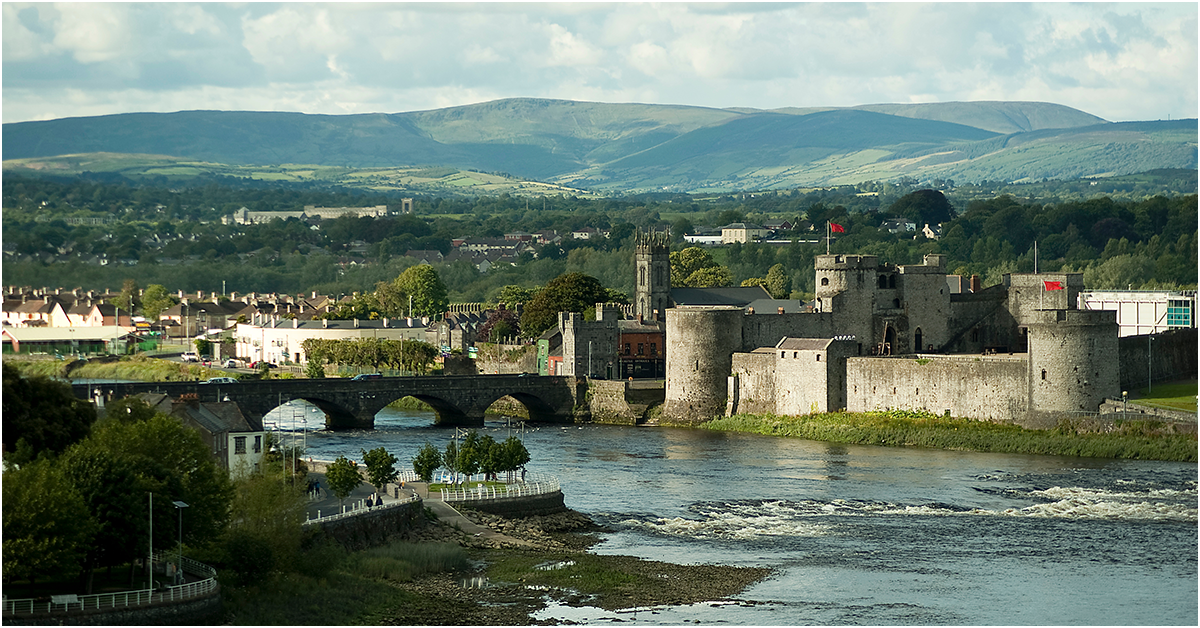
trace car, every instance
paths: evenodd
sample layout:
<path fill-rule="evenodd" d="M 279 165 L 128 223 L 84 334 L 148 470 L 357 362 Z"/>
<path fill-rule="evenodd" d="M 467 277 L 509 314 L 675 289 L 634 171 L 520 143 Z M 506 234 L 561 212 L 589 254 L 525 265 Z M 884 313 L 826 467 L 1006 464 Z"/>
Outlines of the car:
<path fill-rule="evenodd" d="M 230 377 L 212 377 L 203 382 L 205 384 L 237 384 L 238 380 L 234 378 Z"/>
<path fill-rule="evenodd" d="M 356 375 L 351 378 L 352 381 L 363 381 L 368 380 L 379 379 L 383 376 L 379 373 L 371 373 L 369 374 L 360 374 Z"/>
<path fill-rule="evenodd" d="M 264 366 L 269 369 L 272 368 L 277 368 L 277 365 L 273 363 L 262 361 L 254 361 L 249 364 L 249 368 L 254 369 L 258 369 L 264 367 Z"/>
<path fill-rule="evenodd" d="M 227 359 L 223 364 L 223 368 L 237 368 L 238 364 L 237 360 L 231 359 Z"/>
<path fill-rule="evenodd" d="M 186 352 L 181 355 L 181 360 L 184 362 L 198 362 L 199 360 L 198 354 L 194 352 Z"/>

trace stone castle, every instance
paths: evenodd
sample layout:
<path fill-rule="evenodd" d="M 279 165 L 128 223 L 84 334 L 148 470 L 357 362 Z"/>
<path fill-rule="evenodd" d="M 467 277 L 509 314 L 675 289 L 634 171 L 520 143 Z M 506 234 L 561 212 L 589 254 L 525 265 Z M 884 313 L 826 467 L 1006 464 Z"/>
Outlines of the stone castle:
<path fill-rule="evenodd" d="M 664 297 L 670 294 L 669 254 L 666 242 L 642 237 L 637 246 L 635 308 L 643 317 L 665 319 L 666 379 L 664 422 L 691 424 L 738 412 L 766 412 L 789 415 L 844 409 L 850 411 L 910 409 L 984 420 L 1053 425 L 1060 417 L 1097 412 L 1106 398 L 1121 398 L 1120 350 L 1115 311 L 1081 311 L 1075 306 L 1083 286 L 1081 273 L 1009 274 L 1000 285 L 952 295 L 943 255 L 928 255 L 918 265 L 888 265 L 869 255 L 819 255 L 815 261 L 817 295 L 812 311 L 759 311 L 743 306 L 667 306 Z"/>

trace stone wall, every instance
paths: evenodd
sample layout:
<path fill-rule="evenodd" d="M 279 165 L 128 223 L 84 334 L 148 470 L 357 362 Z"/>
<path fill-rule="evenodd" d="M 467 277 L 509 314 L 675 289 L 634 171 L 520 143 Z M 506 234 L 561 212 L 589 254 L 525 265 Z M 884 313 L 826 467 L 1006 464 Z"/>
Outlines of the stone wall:
<path fill-rule="evenodd" d="M 665 384 L 660 383 L 650 386 L 634 385 L 630 380 L 588 380 L 588 400 L 592 422 L 625 425 L 635 425 L 644 421 L 650 408 L 663 403 L 665 396 Z"/>
<path fill-rule="evenodd" d="M 564 501 L 564 497 L 562 491 L 556 491 L 541 495 L 479 500 L 471 500 L 450 502 L 456 508 L 463 507 L 502 516 L 518 516 L 523 517 L 548 515 L 567 511 Z"/>
<path fill-rule="evenodd" d="M 1050 310 L 1026 312 L 1028 324 L 1030 397 L 1031 408 L 1040 412 L 1097 412 L 1104 399 L 1120 396 L 1118 333 L 1115 311 Z"/>
<path fill-rule="evenodd" d="M 1154 381 L 1159 382 L 1194 375 L 1197 371 L 1197 329 L 1192 328 L 1173 330 L 1153 335 L 1154 341 L 1149 341 L 1147 335 L 1119 337 L 1120 387 L 1124 390 L 1138 389 L 1146 386 L 1150 372 L 1147 363 L 1148 353 L 1153 359 L 1153 371 Z"/>
<path fill-rule="evenodd" d="M 782 337 L 805 338 L 827 338 L 838 334 L 835 314 L 830 312 L 818 313 L 791 313 L 781 314 L 769 312 L 756 312 L 752 315 L 745 315 L 742 321 L 743 330 L 741 351 L 749 352 L 762 347 L 774 347 Z"/>
<path fill-rule="evenodd" d="M 333 539 L 349 550 L 355 550 L 383 545 L 390 539 L 425 524 L 422 500 L 416 501 L 313 524 L 309 527 L 317 530 L 317 534 Z"/>
<path fill-rule="evenodd" d="M 776 396 L 775 381 L 775 350 L 766 350 L 761 352 L 735 353 L 732 357 L 732 371 L 726 415 L 744 413 L 749 414 L 764 413 L 777 413 L 775 401 Z"/>
<path fill-rule="evenodd" d="M 940 415 L 949 410 L 951 416 L 1005 422 L 1022 420 L 1028 409 L 1028 372 L 1026 356 L 930 356 L 884 358 L 856 357 L 847 358 L 847 411 L 854 412 L 894 409 L 925 410 Z"/>

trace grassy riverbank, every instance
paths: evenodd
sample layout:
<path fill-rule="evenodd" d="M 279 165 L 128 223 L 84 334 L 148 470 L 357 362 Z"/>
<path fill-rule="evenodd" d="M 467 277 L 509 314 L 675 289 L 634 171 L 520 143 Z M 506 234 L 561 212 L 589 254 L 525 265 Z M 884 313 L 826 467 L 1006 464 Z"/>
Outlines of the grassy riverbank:
<path fill-rule="evenodd" d="M 801 416 L 745 415 L 718 418 L 702 425 L 704 429 L 743 432 L 852 444 L 919 447 L 987 452 L 1197 462 L 1197 437 L 1193 434 L 1167 434 L 1161 423 L 1150 421 L 1128 421 L 1114 425 L 1112 431 L 1101 433 L 1081 431 L 1066 423 L 1052 430 L 1030 430 L 1015 426 L 966 419 L 946 418 L 923 412 L 889 411 L 861 413 L 825 413 Z"/>
<path fill-rule="evenodd" d="M 728 598 L 772 573 L 770 569 L 707 565 L 678 565 L 623 556 L 595 555 L 585 552 L 597 539 L 577 531 L 595 528 L 589 523 L 575 532 L 563 530 L 566 521 L 587 520 L 576 512 L 506 520 L 505 533 L 535 543 L 537 549 L 486 546 L 460 530 L 432 520 L 411 534 L 410 539 L 394 541 L 385 546 L 352 552 L 328 543 L 304 551 L 294 569 L 274 573 L 245 584 L 228 583 L 224 588 L 226 625 L 534 625 L 533 613 L 553 603 L 594 606 L 610 610 L 668 604 L 673 605 Z M 465 511 L 477 524 L 497 526 L 498 518 Z"/>

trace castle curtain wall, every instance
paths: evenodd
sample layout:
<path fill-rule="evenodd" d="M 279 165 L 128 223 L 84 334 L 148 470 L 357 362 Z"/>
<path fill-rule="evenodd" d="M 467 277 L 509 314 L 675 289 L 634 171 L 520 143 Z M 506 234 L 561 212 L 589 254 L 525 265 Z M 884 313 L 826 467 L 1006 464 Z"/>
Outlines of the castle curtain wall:
<path fill-rule="evenodd" d="M 1028 362 L 1026 356 L 941 356 L 930 359 L 854 357 L 846 359 L 846 379 L 847 411 L 860 412 L 891 409 L 924 410 L 941 415 L 948 410 L 952 416 L 994 421 L 1012 421 L 1024 416 L 1028 410 Z"/>

